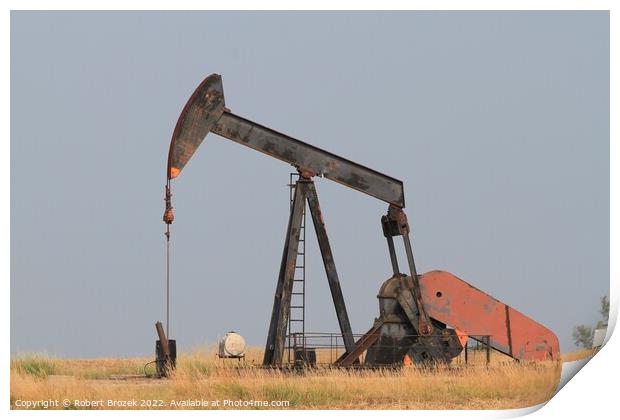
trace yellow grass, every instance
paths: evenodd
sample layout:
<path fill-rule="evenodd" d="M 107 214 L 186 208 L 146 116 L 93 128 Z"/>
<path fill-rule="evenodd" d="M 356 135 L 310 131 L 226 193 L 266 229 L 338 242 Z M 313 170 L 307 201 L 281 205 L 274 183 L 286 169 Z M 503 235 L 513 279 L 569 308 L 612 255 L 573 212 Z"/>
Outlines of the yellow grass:
<path fill-rule="evenodd" d="M 225 401 L 286 401 L 289 409 L 320 409 L 339 408 L 362 409 L 496 409 L 525 407 L 539 404 L 551 398 L 559 381 L 560 367 L 558 363 L 521 363 L 507 362 L 493 354 L 492 363 L 488 368 L 483 363 L 459 364 L 429 368 L 409 367 L 398 370 L 343 370 L 323 368 L 296 373 L 262 369 L 252 364 L 262 361 L 262 352 L 258 349 L 250 349 L 245 363 L 234 360 L 218 360 L 212 350 L 179 354 L 177 368 L 170 379 L 143 378 L 143 366 L 150 358 L 76 360 L 54 359 L 48 357 L 28 355 L 13 359 L 11 363 L 11 408 L 23 408 L 24 401 L 58 401 L 58 409 L 107 408 L 127 408 L 108 406 L 108 400 L 123 401 L 135 400 L 139 408 L 220 408 L 277 408 L 281 407 L 224 406 Z M 171 401 L 219 401 L 220 406 L 170 407 Z M 99 407 L 79 407 L 85 401 L 102 401 Z M 484 359 L 483 354 L 473 353 L 471 357 Z M 63 407 L 64 399 L 68 399 L 68 407 Z M 153 374 L 152 364 L 146 370 Z"/>
<path fill-rule="evenodd" d="M 580 360 L 590 357 L 594 355 L 596 351 L 595 349 L 581 349 L 583 350 L 579 350 L 567 353 L 562 355 L 562 361 L 564 362 L 568 362 Z"/>

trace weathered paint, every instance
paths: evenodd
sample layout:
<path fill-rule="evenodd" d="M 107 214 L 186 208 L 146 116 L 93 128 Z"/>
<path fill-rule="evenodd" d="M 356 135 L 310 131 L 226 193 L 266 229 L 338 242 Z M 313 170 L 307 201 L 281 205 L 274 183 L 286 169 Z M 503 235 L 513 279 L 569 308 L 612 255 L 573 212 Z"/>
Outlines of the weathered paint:
<path fill-rule="evenodd" d="M 303 211 L 303 206 L 305 205 L 306 187 L 304 182 L 298 182 L 295 190 L 295 194 L 289 220 L 286 237 L 274 300 L 271 318 L 263 360 L 263 366 L 281 366 L 285 343 L 286 333 L 289 321 L 290 307 L 295 269 L 297 259 Z"/>
<path fill-rule="evenodd" d="M 346 351 L 350 353 L 355 348 L 355 343 L 345 303 L 330 244 L 322 214 L 317 193 L 313 181 L 306 181 L 306 196 L 317 238 L 333 302 Z"/>
<path fill-rule="evenodd" d="M 461 346 L 465 347 L 466 344 L 469 338 L 470 337 L 466 334 L 457 329 L 455 329 L 455 332 L 458 339 L 461 345 Z"/>
<path fill-rule="evenodd" d="M 347 351 L 340 356 L 334 363 L 335 366 L 340 367 L 347 367 L 355 363 L 362 354 L 365 351 L 378 340 L 380 336 L 379 331 L 384 323 L 380 321 L 376 321 L 369 331 L 364 334 L 355 344 L 353 351 Z"/>
<path fill-rule="evenodd" d="M 401 363 L 405 354 L 409 354 L 415 363 L 448 363 L 462 352 L 463 346 L 455 331 L 439 321 L 432 320 L 434 327 L 430 334 L 423 335 L 419 334 L 419 322 L 412 292 L 411 277 L 403 274 L 399 274 L 388 279 L 383 283 L 377 296 L 379 300 L 379 317 L 375 320 L 383 324 L 379 332 L 380 336 L 377 342 L 370 347 L 366 355 L 365 362 L 370 365 L 388 365 Z"/>
<path fill-rule="evenodd" d="M 194 92 L 184 107 L 178 120 L 173 134 L 169 152 L 167 175 L 170 180 L 177 177 L 206 136 L 211 131 L 223 137 L 288 163 L 295 167 L 306 177 L 322 176 L 402 208 L 405 204 L 403 183 L 399 180 L 261 125 L 231 113 L 226 109 L 221 75 L 213 74 L 205 79 Z"/>
<path fill-rule="evenodd" d="M 517 311 L 452 275 L 438 270 L 419 277 L 420 287 L 416 285 L 417 277 L 408 235 L 408 225 L 401 209 L 405 206 L 403 185 L 401 181 L 233 114 L 226 110 L 221 76 L 214 73 L 205 79 L 194 92 L 183 109 L 175 127 L 169 151 L 167 172 L 168 180 L 177 177 L 195 152 L 207 134 L 211 131 L 231 140 L 286 162 L 297 168 L 304 177 L 322 176 L 387 202 L 392 212 L 397 212 L 397 227 L 404 240 L 411 273 L 409 289 L 413 292 L 412 300 L 416 305 L 416 316 L 423 319 L 417 326 L 421 334 L 432 334 L 432 325 L 426 316 L 456 328 L 464 334 L 475 335 L 490 335 L 493 347 L 518 359 L 559 359 L 559 346 L 557 338 L 551 331 Z M 298 220 L 289 226 L 274 305 L 274 311 L 265 356 L 266 364 L 277 364 L 281 357 L 287 317 L 286 309 L 290 302 L 290 284 L 295 261 L 291 259 L 295 252 L 287 249 L 298 242 Z M 167 206 L 166 222 L 172 222 L 171 206 Z M 397 275 L 398 265 L 393 257 L 393 272 Z"/>
<path fill-rule="evenodd" d="M 167 171 L 168 179 L 172 179 L 178 176 L 184 167 L 225 110 L 224 94 L 221 76 L 213 73 L 205 79 L 195 90 L 184 107 L 177 121 L 173 134 L 169 150 Z"/>
<path fill-rule="evenodd" d="M 430 317 L 457 329 L 461 334 L 476 335 L 490 335 L 490 346 L 508 355 L 520 360 L 543 360 L 548 359 L 559 360 L 560 356 L 559 343 L 556 336 L 552 331 L 513 308 L 509 306 L 451 274 L 443 271 L 432 271 L 421 276 L 419 280 L 422 300 Z"/>

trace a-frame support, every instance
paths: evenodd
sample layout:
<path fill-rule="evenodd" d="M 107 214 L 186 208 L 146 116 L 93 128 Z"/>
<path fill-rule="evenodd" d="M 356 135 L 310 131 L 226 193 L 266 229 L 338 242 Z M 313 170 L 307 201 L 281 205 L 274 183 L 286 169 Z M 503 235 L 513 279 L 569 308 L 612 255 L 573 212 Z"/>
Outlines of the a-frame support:
<path fill-rule="evenodd" d="M 264 354 L 263 365 L 268 366 L 281 366 L 284 350 L 293 285 L 304 205 L 307 200 L 320 249 L 338 320 L 346 351 L 350 352 L 354 349 L 355 344 L 341 288 L 323 219 L 315 187 L 312 179 L 300 176 L 296 183 L 294 196 L 292 205 L 274 300 L 270 325 Z"/>

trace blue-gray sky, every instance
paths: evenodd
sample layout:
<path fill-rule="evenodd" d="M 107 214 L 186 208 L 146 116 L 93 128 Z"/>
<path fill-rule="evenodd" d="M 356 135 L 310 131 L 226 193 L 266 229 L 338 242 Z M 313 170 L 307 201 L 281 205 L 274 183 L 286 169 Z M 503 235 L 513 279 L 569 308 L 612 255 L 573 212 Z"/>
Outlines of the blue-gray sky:
<path fill-rule="evenodd" d="M 560 338 L 562 351 L 572 350 L 572 325 L 598 321 L 599 298 L 609 291 L 609 14 L 603 12 L 11 12 L 11 352 L 42 351 L 65 357 L 152 355 L 155 338 L 154 321 L 164 319 L 165 252 L 162 217 L 166 160 L 170 136 L 182 107 L 198 83 L 209 73 L 222 73 L 227 106 L 236 113 L 403 180 L 418 271 L 445 269 L 550 327 Z M 288 165 L 210 134 L 172 188 L 177 221 L 173 224 L 171 332 L 181 350 L 213 343 L 220 334 L 236 329 L 253 345 L 264 345 L 288 214 Z M 364 333 L 378 313 L 376 293 L 391 271 L 379 220 L 387 206 L 382 202 L 325 180 L 316 182 L 354 331 Z M 338 328 L 315 239 L 308 234 L 307 330 L 327 332 Z"/>

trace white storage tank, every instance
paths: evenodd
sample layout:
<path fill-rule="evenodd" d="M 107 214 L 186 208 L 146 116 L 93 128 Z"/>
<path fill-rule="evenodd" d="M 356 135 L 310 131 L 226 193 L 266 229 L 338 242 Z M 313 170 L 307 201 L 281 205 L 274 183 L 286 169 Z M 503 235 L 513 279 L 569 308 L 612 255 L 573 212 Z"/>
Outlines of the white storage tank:
<path fill-rule="evenodd" d="M 602 327 L 594 330 L 593 343 L 592 348 L 596 349 L 600 349 L 604 343 L 607 331 L 607 324 L 606 324 Z"/>
<path fill-rule="evenodd" d="M 233 331 L 229 331 L 219 342 L 218 356 L 221 358 L 235 358 L 240 359 L 245 357 L 245 351 L 246 343 L 243 337 L 239 334 Z"/>

